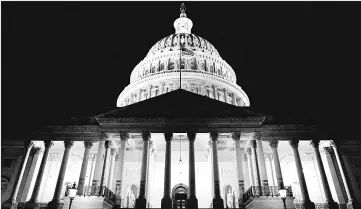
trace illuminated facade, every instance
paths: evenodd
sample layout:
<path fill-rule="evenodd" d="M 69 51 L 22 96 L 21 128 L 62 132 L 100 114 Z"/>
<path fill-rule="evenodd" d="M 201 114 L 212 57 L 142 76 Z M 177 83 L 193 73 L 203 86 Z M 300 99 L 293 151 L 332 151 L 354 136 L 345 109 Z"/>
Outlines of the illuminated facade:
<path fill-rule="evenodd" d="M 328 139 L 316 126 L 286 125 L 249 110 L 250 102 L 246 94 L 236 83 L 236 76 L 233 70 L 220 56 L 217 51 L 208 41 L 191 33 L 192 21 L 186 17 L 185 8 L 181 7 L 181 16 L 174 22 L 175 34 L 165 37 L 153 46 L 144 60 L 137 65 L 131 74 L 130 83 L 119 96 L 116 109 L 94 117 L 74 119 L 63 125 L 45 126 L 34 132 L 34 138 L 22 147 L 23 141 L 4 140 L 2 147 L 2 198 L 3 208 L 69 208 L 68 188 L 76 181 L 77 195 L 71 208 L 259 208 L 284 208 L 279 189 L 286 189 L 285 207 L 290 208 L 355 208 L 360 199 L 360 170 L 354 165 L 361 165 L 354 160 L 360 145 Z"/>

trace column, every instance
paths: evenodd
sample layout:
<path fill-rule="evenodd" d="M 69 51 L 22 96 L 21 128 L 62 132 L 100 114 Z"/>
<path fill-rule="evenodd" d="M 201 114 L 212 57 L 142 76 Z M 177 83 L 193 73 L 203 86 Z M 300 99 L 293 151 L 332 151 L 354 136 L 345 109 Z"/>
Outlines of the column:
<path fill-rule="evenodd" d="M 248 163 L 248 158 L 246 154 L 244 152 L 245 148 L 241 149 L 241 153 L 243 152 L 242 158 L 243 162 L 242 164 L 244 180 L 244 187 L 246 192 L 249 187 L 250 189 L 251 184 L 250 183 L 249 172 L 248 165 L 247 161 Z"/>
<path fill-rule="evenodd" d="M 272 184 L 273 186 L 277 186 L 275 184 L 274 178 L 274 175 L 272 161 L 273 157 L 271 153 L 265 153 L 264 155 L 266 160 L 267 159 L 268 159 L 270 164 L 270 169 Z"/>
<path fill-rule="evenodd" d="M 92 191 L 91 192 L 91 187 L 94 173 L 95 161 L 96 155 L 97 154 L 93 153 L 89 155 L 89 157 L 91 161 L 91 166 L 89 176 L 88 182 L 88 186 L 86 195 L 90 195 Z"/>
<path fill-rule="evenodd" d="M 142 101 L 141 100 L 141 95 L 142 89 L 140 87 L 138 94 L 138 102 Z"/>
<path fill-rule="evenodd" d="M 70 151 L 70 149 L 73 145 L 73 141 L 64 141 L 64 144 L 65 148 L 62 160 L 60 169 L 54 194 L 52 201 L 48 203 L 48 209 L 57 209 L 62 207 L 63 203 L 60 203 L 60 197 L 63 185 L 68 160 Z"/>
<path fill-rule="evenodd" d="M 307 209 L 314 209 L 315 207 L 314 203 L 310 201 L 310 200 L 306 183 L 304 175 L 300 157 L 298 149 L 299 140 L 293 139 L 289 141 L 289 142 L 293 150 L 293 153 L 295 161 L 297 171 L 297 175 L 299 180 L 300 188 L 303 201 L 301 204 L 301 207 Z"/>
<path fill-rule="evenodd" d="M 33 142 L 31 141 L 25 141 L 24 144 L 24 146 L 26 150 L 25 154 L 22 159 L 20 165 L 21 165 L 21 169 L 19 169 L 15 177 L 15 181 L 14 184 L 15 186 L 11 193 L 11 194 L 8 200 L 5 201 L 2 206 L 3 209 L 15 209 L 17 208 L 16 199 L 20 186 L 20 185 L 24 172 L 27 162 L 30 152 L 33 146 Z"/>
<path fill-rule="evenodd" d="M 246 152 L 248 156 L 248 162 L 249 172 L 250 186 L 254 186 L 256 185 L 255 183 L 253 171 L 252 160 L 252 152 L 251 148 L 246 148 Z"/>
<path fill-rule="evenodd" d="M 216 89 L 217 91 L 217 89 L 215 85 L 212 85 L 213 93 L 213 98 L 217 100 L 218 100 Z"/>
<path fill-rule="evenodd" d="M 277 147 L 278 149 L 278 140 L 274 139 L 273 139 L 269 141 L 269 144 L 272 150 L 273 157 L 275 170 L 276 174 L 277 182 L 277 186 L 280 188 L 278 189 L 283 189 L 284 187 L 283 179 L 281 169 L 278 153 Z"/>
<path fill-rule="evenodd" d="M 232 93 L 232 104 L 235 105 L 236 105 L 236 97 L 235 93 Z"/>
<path fill-rule="evenodd" d="M 194 132 L 188 132 L 187 134 L 189 142 L 189 191 L 187 204 L 189 209 L 198 209 L 198 201 L 196 197 L 196 185 L 195 180 L 196 182 L 195 175 L 195 157 L 194 142 L 196 137 L 196 133 Z"/>
<path fill-rule="evenodd" d="M 268 196 L 269 194 L 269 190 L 268 185 L 269 187 L 268 181 L 266 167 L 265 163 L 264 154 L 261 136 L 261 132 L 255 132 L 253 136 L 257 143 L 257 152 L 258 156 L 259 164 L 260 175 L 262 183 L 261 182 L 263 189 L 263 195 Z"/>
<path fill-rule="evenodd" d="M 346 192 L 348 200 L 347 204 L 347 208 L 350 209 L 356 208 L 355 201 L 354 203 L 353 198 L 349 188 L 350 188 L 346 178 L 345 175 L 344 171 L 343 164 L 341 161 L 340 156 L 340 142 L 338 141 L 333 140 L 331 143 L 331 145 L 333 148 L 337 162 L 338 166 L 339 167 L 342 179 Z"/>
<path fill-rule="evenodd" d="M 250 140 L 250 145 L 252 152 L 251 150 L 252 156 L 252 161 L 253 161 L 255 180 L 254 178 L 255 186 L 255 195 L 257 196 L 261 196 L 262 194 L 261 180 L 259 170 L 257 155 L 257 145 L 256 140 Z"/>
<path fill-rule="evenodd" d="M 26 204 L 26 209 L 33 209 L 37 207 L 38 205 L 38 198 L 41 185 L 41 183 L 45 169 L 46 164 L 51 146 L 53 146 L 53 142 L 51 141 L 44 141 L 45 148 L 44 152 L 40 166 L 38 173 L 33 190 L 31 198 Z"/>
<path fill-rule="evenodd" d="M 87 169 L 89 158 L 89 152 L 92 146 L 93 146 L 93 142 L 91 141 L 84 141 L 84 145 L 85 149 L 83 157 L 82 165 L 80 174 L 78 182 L 78 188 L 77 195 L 83 195 L 84 191 L 85 180 Z"/>
<path fill-rule="evenodd" d="M 237 167 L 238 185 L 239 194 L 238 201 L 239 208 L 245 208 L 244 205 L 243 199 L 244 189 L 244 179 L 242 167 L 242 157 L 245 154 L 241 153 L 240 145 L 240 141 L 241 133 L 239 132 L 232 132 L 232 139 L 233 139 L 235 143 L 236 161 Z"/>
<path fill-rule="evenodd" d="M 228 95 L 228 93 L 225 87 L 224 90 L 224 102 L 227 103 L 228 103 L 227 101 Z"/>
<path fill-rule="evenodd" d="M 149 94 L 148 95 L 148 99 L 151 98 L 152 98 L 152 93 L 151 95 L 153 86 L 151 85 L 150 85 L 148 90 Z"/>
<path fill-rule="evenodd" d="M 107 187 L 111 190 L 113 179 L 114 168 L 115 158 L 115 148 L 111 148 L 110 151 L 110 162 L 109 175 L 108 180 Z"/>
<path fill-rule="evenodd" d="M 115 208 L 120 208 L 121 204 L 121 200 L 122 182 L 124 169 L 124 165 L 126 148 L 126 142 L 129 138 L 129 133 L 125 132 L 120 132 L 120 146 L 118 154 L 119 157 L 118 162 L 118 169 L 117 176 L 115 193 L 116 195 L 116 199 Z"/>
<path fill-rule="evenodd" d="M 99 137 L 100 141 L 99 140 L 98 150 L 96 155 L 96 159 L 93 177 L 92 188 L 91 195 L 98 195 L 99 191 L 97 191 L 97 188 L 99 188 L 102 172 L 103 160 L 104 149 L 105 139 L 109 138 L 108 137 L 107 132 L 102 131 L 102 132 L 99 133 Z"/>
<path fill-rule="evenodd" d="M 22 189 L 21 186 L 19 191 L 20 191 L 18 195 L 18 202 L 26 202 L 28 195 L 30 191 L 31 184 L 34 178 L 36 173 L 36 169 L 38 162 L 39 156 L 41 151 L 41 147 L 37 147 L 33 146 L 32 153 L 33 151 L 33 156 L 31 160 L 29 169 L 27 172 L 26 177 L 25 174 L 23 175 L 24 185 Z M 20 196 L 20 201 L 19 199 Z M 29 162 L 29 159 L 28 160 Z"/>
<path fill-rule="evenodd" d="M 221 199 L 220 190 L 219 172 L 218 161 L 217 145 L 218 137 L 218 132 L 214 131 L 213 131 L 211 132 L 210 133 L 210 137 L 212 145 L 212 151 L 213 165 L 213 169 L 214 187 L 214 191 L 213 208 L 218 209 L 223 209 L 224 207 L 224 203 L 222 197 Z"/>
<path fill-rule="evenodd" d="M 334 185 L 336 197 L 332 197 L 341 205 L 346 205 L 346 202 L 344 194 L 341 187 L 342 187 L 342 183 L 340 181 L 335 167 L 333 157 L 332 159 L 332 154 L 333 150 L 332 147 L 324 147 L 324 151 L 326 160 L 329 170 L 329 177 L 331 177 L 332 184 Z"/>
<path fill-rule="evenodd" d="M 325 208 L 334 209 L 338 209 L 338 204 L 334 202 L 333 198 L 332 197 L 329 185 L 327 179 L 325 171 L 321 158 L 319 148 L 319 144 L 320 140 L 314 139 L 315 140 L 311 140 L 310 144 L 311 144 L 314 150 L 316 161 L 318 165 L 319 171 L 320 176 L 323 187 L 324 192 L 325 196 Z"/>
<path fill-rule="evenodd" d="M 165 160 L 164 182 L 164 195 L 161 201 L 161 208 L 164 209 L 172 208 L 172 201 L 170 191 L 171 193 L 171 141 L 173 137 L 173 133 L 169 132 L 165 133 L 164 132 L 165 141 L 166 141 Z"/>
<path fill-rule="evenodd" d="M 146 207 L 145 187 L 146 183 L 146 178 L 147 162 L 149 145 L 149 141 L 151 136 L 150 132 L 142 132 L 143 144 L 142 163 L 140 180 L 140 184 L 139 195 L 137 199 L 136 198 L 135 208 L 141 209 L 145 209 Z"/>
<path fill-rule="evenodd" d="M 353 172 L 352 163 L 349 161 L 351 160 L 349 155 L 348 155 L 344 152 L 341 153 L 343 161 L 345 166 L 346 172 L 348 175 L 350 182 L 356 182 L 356 180 L 355 176 Z M 361 193 L 356 183 L 351 183 L 351 190 L 354 195 L 356 202 L 361 203 Z"/>
<path fill-rule="evenodd" d="M 103 186 L 105 186 L 105 181 L 104 183 L 105 178 L 105 174 L 107 163 L 108 158 L 109 150 L 110 149 L 112 145 L 112 141 L 108 140 L 106 140 L 105 143 L 105 153 L 103 166 L 102 171 L 101 179 L 100 183 L 100 187 L 98 195 L 99 196 L 103 195 Z"/>

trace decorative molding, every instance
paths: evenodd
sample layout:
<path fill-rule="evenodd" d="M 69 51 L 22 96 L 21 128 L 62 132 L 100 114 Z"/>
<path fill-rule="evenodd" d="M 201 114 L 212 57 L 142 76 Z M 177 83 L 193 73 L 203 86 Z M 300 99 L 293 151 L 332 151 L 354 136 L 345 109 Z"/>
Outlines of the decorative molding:
<path fill-rule="evenodd" d="M 151 137 L 151 136 L 150 132 L 142 132 L 142 137 L 143 141 L 149 141 Z"/>
<path fill-rule="evenodd" d="M 262 140 L 262 133 L 258 131 L 256 132 L 254 132 L 253 137 L 254 140 Z"/>
<path fill-rule="evenodd" d="M 320 140 L 316 139 L 314 139 L 310 141 L 310 145 L 315 149 L 318 149 L 319 147 Z"/>
<path fill-rule="evenodd" d="M 292 139 L 290 140 L 289 141 L 290 146 L 294 149 L 298 149 L 299 141 L 300 140 Z"/>
<path fill-rule="evenodd" d="M 187 136 L 189 140 L 190 141 L 194 141 L 196 137 L 196 133 L 194 132 L 187 132 Z"/>
<path fill-rule="evenodd" d="M 171 141 L 173 138 L 173 133 L 171 132 L 166 132 L 165 134 L 164 132 L 165 141 Z"/>
<path fill-rule="evenodd" d="M 74 142 L 75 141 L 65 140 L 64 143 L 65 148 L 68 149 L 66 148 L 71 148 L 73 146 Z"/>
<path fill-rule="evenodd" d="M 93 142 L 91 141 L 84 141 L 84 145 L 85 149 L 89 149 L 93 146 Z"/>
<path fill-rule="evenodd" d="M 277 139 L 271 139 L 270 141 L 269 139 L 269 144 L 272 149 L 277 149 L 278 147 L 278 143 L 279 143 Z"/>
<path fill-rule="evenodd" d="M 120 137 L 121 141 L 127 141 L 129 138 L 129 133 L 127 132 L 120 132 Z"/>
<path fill-rule="evenodd" d="M 210 139 L 213 141 L 217 141 L 218 139 L 218 135 L 219 135 L 217 131 L 211 131 L 210 134 Z"/>
<path fill-rule="evenodd" d="M 236 141 L 236 140 L 240 140 L 241 136 L 241 132 L 232 132 L 231 138 Z"/>
<path fill-rule="evenodd" d="M 106 131 L 103 131 L 99 132 L 99 138 L 100 140 L 104 140 L 108 139 L 108 133 Z"/>

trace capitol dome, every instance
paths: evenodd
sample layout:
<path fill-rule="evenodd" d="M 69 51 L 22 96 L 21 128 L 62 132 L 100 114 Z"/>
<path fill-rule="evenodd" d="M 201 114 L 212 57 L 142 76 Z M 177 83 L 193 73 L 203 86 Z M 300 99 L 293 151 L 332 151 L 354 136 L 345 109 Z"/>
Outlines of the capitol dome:
<path fill-rule="evenodd" d="M 184 4 L 182 4 L 180 17 L 174 21 L 175 33 L 164 38 L 159 41 L 151 48 L 146 56 L 133 70 L 130 77 L 130 83 L 120 94 L 117 101 L 117 107 L 122 107 L 170 92 L 181 88 L 182 89 L 233 105 L 238 106 L 250 106 L 249 100 L 245 92 L 236 83 L 236 77 L 235 73 L 229 64 L 223 60 L 216 49 L 210 42 L 199 36 L 191 33 L 193 22 L 186 16 Z"/>

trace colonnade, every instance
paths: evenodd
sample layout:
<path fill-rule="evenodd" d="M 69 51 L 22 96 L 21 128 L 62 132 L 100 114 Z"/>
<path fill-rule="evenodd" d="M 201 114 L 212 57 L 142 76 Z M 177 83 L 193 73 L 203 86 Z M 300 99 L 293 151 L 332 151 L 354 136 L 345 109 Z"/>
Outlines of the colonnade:
<path fill-rule="evenodd" d="M 262 136 L 260 132 L 255 132 L 246 149 L 246 155 L 248 159 L 248 172 L 244 173 L 242 167 L 242 160 L 245 155 L 240 146 L 241 132 L 232 132 L 232 138 L 235 142 L 235 147 L 239 196 L 238 199 L 239 208 L 244 208 L 243 195 L 245 191 L 244 183 L 244 175 L 248 175 L 250 184 L 254 187 L 256 196 L 266 196 L 269 194 L 267 177 L 262 142 Z M 109 186 L 113 181 L 113 172 L 115 160 L 115 149 L 111 147 L 111 142 L 104 131 L 100 136 L 99 147 L 96 159 L 93 182 L 93 188 L 98 188 L 98 190 L 92 191 L 93 195 L 102 195 L 102 189 L 105 184 Z M 218 158 L 218 150 L 217 146 L 218 136 L 218 131 L 211 131 L 210 135 L 212 159 L 213 193 L 213 208 L 224 208 L 223 198 L 221 197 Z M 143 145 L 139 195 L 136 200 L 135 205 L 136 208 L 146 208 L 147 200 L 147 196 L 146 192 L 148 184 L 147 173 L 148 167 L 150 132 L 142 132 Z M 187 205 L 189 209 L 198 209 L 198 202 L 196 192 L 194 143 L 196 136 L 196 132 L 188 132 L 187 135 L 189 142 L 189 186 Z M 173 138 L 173 133 L 168 132 L 164 134 L 166 145 L 165 155 L 164 180 L 164 194 L 162 199 L 161 208 L 172 208 L 171 189 L 171 142 Z M 292 148 L 303 202 L 299 206 L 308 209 L 315 208 L 309 197 L 298 148 L 299 140 L 292 139 L 288 141 Z M 70 150 L 73 145 L 73 141 L 64 141 L 65 148 L 54 193 L 53 198 L 48 204 L 49 209 L 57 208 L 61 207 L 60 198 Z M 337 203 L 333 200 L 327 180 L 325 170 L 320 156 L 319 147 L 320 140 L 313 139 L 310 143 L 313 147 L 317 164 L 325 195 L 325 204 L 327 208 L 334 209 L 338 208 Z M 121 201 L 122 180 L 124 169 L 125 143 L 129 137 L 129 133 L 120 132 L 121 146 L 118 151 L 118 172 L 116 178 L 116 198 L 115 207 L 120 209 Z M 53 144 L 52 141 L 44 141 L 45 148 L 38 174 L 32 193 L 31 199 L 26 204 L 26 208 L 38 208 L 38 202 L 39 192 L 50 148 Z M 16 199 L 29 154 L 34 144 L 31 140 L 25 143 L 26 152 L 21 162 L 21 167 L 15 177 L 15 185 L 8 200 L 4 202 L 3 208 L 16 208 Z M 331 146 L 335 155 L 347 196 L 348 201 L 347 208 L 355 208 L 353 198 L 344 171 L 344 166 L 340 157 L 339 142 L 332 142 Z M 82 195 L 84 191 L 85 179 L 88 164 L 90 148 L 94 145 L 91 141 L 84 141 L 85 150 L 78 183 L 78 195 Z M 273 139 L 268 141 L 272 151 L 278 188 L 283 190 L 284 186 L 278 153 L 278 140 Z M 109 176 L 108 181 L 105 182 L 106 171 L 108 164 Z M 100 163 L 105 150 L 104 163 Z M 110 164 L 107 163 L 108 155 L 110 155 Z"/>

